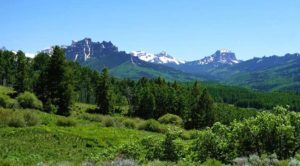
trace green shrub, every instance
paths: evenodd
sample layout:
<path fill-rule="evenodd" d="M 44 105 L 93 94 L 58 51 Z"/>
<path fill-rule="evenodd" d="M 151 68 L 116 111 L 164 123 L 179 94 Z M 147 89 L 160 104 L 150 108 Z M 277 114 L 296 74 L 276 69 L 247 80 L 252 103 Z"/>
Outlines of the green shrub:
<path fill-rule="evenodd" d="M 127 119 L 123 121 L 123 123 L 126 128 L 135 129 L 137 125 L 136 124 L 134 120 Z"/>
<path fill-rule="evenodd" d="M 93 122 L 102 122 L 103 120 L 103 116 L 102 115 L 98 115 L 85 113 L 81 115 L 80 118 L 84 120 L 87 120 Z"/>
<path fill-rule="evenodd" d="M 222 163 L 220 161 L 213 159 L 208 159 L 201 165 L 206 166 L 222 166 Z"/>
<path fill-rule="evenodd" d="M 21 94 L 17 97 L 17 100 L 21 107 L 26 108 L 41 109 L 42 107 L 42 102 L 39 100 L 38 99 L 33 93 L 27 92 L 25 92 Z"/>
<path fill-rule="evenodd" d="M 168 114 L 170 113 L 166 114 L 160 117 L 158 120 L 160 123 L 169 124 L 180 126 L 182 126 L 183 122 L 182 118 L 179 117 L 179 116 L 172 114 Z"/>
<path fill-rule="evenodd" d="M 107 127 L 111 127 L 115 126 L 115 122 L 113 118 L 108 116 L 105 116 L 102 123 L 103 125 L 103 126 Z"/>
<path fill-rule="evenodd" d="M 57 108 L 54 104 L 53 105 L 49 99 L 45 104 L 43 108 L 44 111 L 50 113 L 56 113 L 57 112 Z"/>
<path fill-rule="evenodd" d="M 281 160 L 280 159 L 279 164 L 278 166 L 288 166 L 289 161 L 287 160 Z"/>
<path fill-rule="evenodd" d="M 150 161 L 157 159 L 160 159 L 163 154 L 162 140 L 160 138 L 153 136 L 148 137 L 144 138 L 140 141 L 142 146 L 144 147 L 145 151 L 145 158 Z"/>
<path fill-rule="evenodd" d="M 8 125 L 8 126 L 13 127 L 25 127 L 26 123 L 23 116 L 19 114 L 10 114 L 12 115 L 9 120 Z"/>
<path fill-rule="evenodd" d="M 62 117 L 58 119 L 56 123 L 58 127 L 59 126 L 68 127 L 72 126 L 76 126 L 76 123 L 73 119 Z"/>
<path fill-rule="evenodd" d="M 122 145 L 118 151 L 120 155 L 121 155 L 125 158 L 133 159 L 138 160 L 140 160 L 142 157 L 143 153 L 144 153 L 142 148 L 138 142 L 130 142 L 130 143 Z"/>
<path fill-rule="evenodd" d="M 291 158 L 290 162 L 289 162 L 288 166 L 300 166 L 300 161 L 294 158 Z"/>
<path fill-rule="evenodd" d="M 170 161 L 174 161 L 174 162 L 178 161 L 179 157 L 177 149 L 174 143 L 174 141 L 177 137 L 177 134 L 175 132 L 169 131 L 168 131 L 166 135 L 165 139 L 162 144 L 163 149 L 163 153 L 162 158 L 164 160 Z"/>
<path fill-rule="evenodd" d="M 12 116 L 11 113 L 12 115 L 12 111 L 8 111 L 0 108 L 0 126 L 5 127 L 3 126 L 7 126 L 11 116 Z"/>
<path fill-rule="evenodd" d="M 162 132 L 163 130 L 159 122 L 153 119 L 151 119 L 146 121 L 145 121 L 141 123 L 138 127 L 139 130 L 143 130 L 155 132 Z"/>
<path fill-rule="evenodd" d="M 34 126 L 40 123 L 38 122 L 40 121 L 38 117 L 34 114 L 30 112 L 26 112 L 24 115 L 24 119 L 26 123 L 27 126 Z"/>
<path fill-rule="evenodd" d="M 3 94 L 0 94 L 0 107 L 7 108 L 15 108 L 17 107 L 17 103 L 7 95 Z"/>
<path fill-rule="evenodd" d="M 184 140 L 196 139 L 198 136 L 199 131 L 197 130 L 185 130 L 180 134 L 180 138 L 182 138 Z"/>

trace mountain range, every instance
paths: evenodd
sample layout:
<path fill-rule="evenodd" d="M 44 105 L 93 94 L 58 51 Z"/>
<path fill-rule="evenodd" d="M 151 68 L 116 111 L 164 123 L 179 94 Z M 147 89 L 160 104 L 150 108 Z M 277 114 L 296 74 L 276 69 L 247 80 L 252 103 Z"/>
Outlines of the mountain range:
<path fill-rule="evenodd" d="M 226 49 L 220 49 L 211 55 L 195 61 L 184 61 L 176 59 L 164 51 L 154 54 L 141 51 L 134 51 L 127 53 L 124 51 L 119 51 L 117 46 L 110 42 L 105 41 L 101 42 L 93 42 L 89 37 L 79 41 L 72 41 L 71 45 L 60 46 L 65 49 L 65 55 L 68 60 L 76 62 L 82 65 L 87 66 L 99 71 L 106 67 L 110 69 L 111 74 L 117 77 L 136 79 L 143 77 L 163 77 L 169 80 L 177 80 L 181 81 L 200 80 L 215 81 L 228 84 L 242 86 L 260 90 L 270 91 L 275 90 L 300 90 L 300 54 L 287 54 L 283 56 L 274 56 L 258 58 L 257 57 L 244 61 L 238 60 L 234 52 Z M 53 48 L 51 48 L 40 51 L 42 52 L 51 53 Z"/>

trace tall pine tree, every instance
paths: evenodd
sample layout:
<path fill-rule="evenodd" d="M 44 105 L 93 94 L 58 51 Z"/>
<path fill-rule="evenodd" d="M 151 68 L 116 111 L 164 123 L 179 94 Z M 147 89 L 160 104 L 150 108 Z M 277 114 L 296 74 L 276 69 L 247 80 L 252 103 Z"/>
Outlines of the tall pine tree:
<path fill-rule="evenodd" d="M 189 127 L 197 129 L 200 129 L 204 127 L 211 126 L 214 120 L 213 112 L 212 111 L 213 105 L 213 101 L 208 92 L 207 89 L 204 89 L 201 95 L 197 97 L 196 103 L 192 106 L 191 113 L 191 120 L 190 125 Z"/>
<path fill-rule="evenodd" d="M 148 87 L 144 87 L 142 91 L 140 95 L 141 95 L 139 103 L 138 109 L 135 114 L 136 116 L 141 117 L 145 119 L 153 118 L 155 113 L 156 107 L 155 98 L 153 94 Z"/>
<path fill-rule="evenodd" d="M 65 59 L 64 52 L 65 51 L 57 46 L 55 48 L 54 46 L 53 54 L 50 58 L 49 62 L 45 71 L 41 73 L 40 78 L 38 82 L 37 87 L 41 87 L 40 89 L 41 97 L 42 101 L 48 104 L 52 104 L 57 107 L 57 114 L 66 116 L 70 115 L 71 107 L 73 99 L 73 87 L 71 79 L 71 72 L 69 68 Z"/>
<path fill-rule="evenodd" d="M 25 55 L 22 51 L 18 51 L 16 55 L 16 69 L 15 73 L 16 81 L 14 85 L 14 89 L 19 93 L 21 93 L 29 89 L 29 68 L 29 64 L 27 59 Z"/>
<path fill-rule="evenodd" d="M 112 113 L 113 109 L 112 94 L 111 89 L 111 85 L 109 73 L 107 68 L 104 68 L 102 71 L 98 84 L 96 91 L 96 100 L 98 108 L 98 113 L 105 114 L 107 114 Z"/>

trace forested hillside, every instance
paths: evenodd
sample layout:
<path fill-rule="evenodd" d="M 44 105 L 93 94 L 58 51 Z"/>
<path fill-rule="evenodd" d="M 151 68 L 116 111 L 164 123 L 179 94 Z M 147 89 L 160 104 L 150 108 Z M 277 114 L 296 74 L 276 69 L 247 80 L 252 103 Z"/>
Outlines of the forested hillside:
<path fill-rule="evenodd" d="M 40 53 L 34 59 L 26 58 L 22 51 L 15 53 L 8 51 L 0 51 L 0 165 L 31 165 L 44 164 L 49 165 L 70 164 L 75 165 L 80 163 L 116 165 L 120 164 L 127 165 L 217 165 L 225 164 L 246 165 L 255 162 L 259 165 L 285 165 L 299 162 L 300 144 L 300 94 L 296 92 L 259 92 L 243 88 L 199 81 L 187 82 L 168 81 L 161 77 L 153 78 L 144 77 L 137 80 L 123 79 L 112 77 L 109 70 L 104 68 L 101 73 L 65 59 L 64 50 L 56 46 L 51 56 L 45 53 Z"/>

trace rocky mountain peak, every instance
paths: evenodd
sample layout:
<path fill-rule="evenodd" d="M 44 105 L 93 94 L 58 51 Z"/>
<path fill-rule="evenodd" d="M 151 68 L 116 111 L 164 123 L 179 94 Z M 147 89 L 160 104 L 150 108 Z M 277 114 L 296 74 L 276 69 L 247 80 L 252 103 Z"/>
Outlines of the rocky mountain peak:
<path fill-rule="evenodd" d="M 205 64 L 227 64 L 231 65 L 236 64 L 240 62 L 241 61 L 236 59 L 235 53 L 227 49 L 222 49 L 218 50 L 213 54 L 210 56 L 205 57 L 202 59 L 198 61 L 198 64 L 204 65 Z"/>

